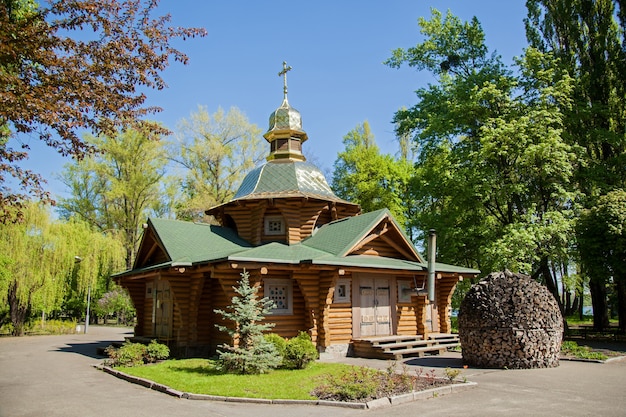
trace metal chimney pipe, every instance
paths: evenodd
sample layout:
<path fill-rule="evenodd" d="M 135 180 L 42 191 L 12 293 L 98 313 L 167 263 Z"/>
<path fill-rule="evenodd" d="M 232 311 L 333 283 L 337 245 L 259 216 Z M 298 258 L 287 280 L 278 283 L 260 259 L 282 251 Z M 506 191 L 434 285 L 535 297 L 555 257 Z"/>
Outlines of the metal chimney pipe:
<path fill-rule="evenodd" d="M 427 287 L 428 299 L 431 303 L 435 301 L 435 269 L 436 247 L 436 233 L 435 229 L 429 229 L 428 246 L 428 278 Z"/>

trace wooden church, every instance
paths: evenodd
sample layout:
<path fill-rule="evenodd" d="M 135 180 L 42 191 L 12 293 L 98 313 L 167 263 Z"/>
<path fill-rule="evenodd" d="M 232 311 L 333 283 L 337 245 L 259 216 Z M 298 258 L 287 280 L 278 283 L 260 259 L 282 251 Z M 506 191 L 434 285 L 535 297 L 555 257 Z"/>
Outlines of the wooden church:
<path fill-rule="evenodd" d="M 258 294 L 272 299 L 276 307 L 265 320 L 276 324 L 272 332 L 288 338 L 307 331 L 320 352 L 336 355 L 354 354 L 375 357 L 385 357 L 422 352 L 437 344 L 437 336 L 450 333 L 450 302 L 456 283 L 464 277 L 475 276 L 480 271 L 432 262 L 430 269 L 387 209 L 361 214 L 360 206 L 337 197 L 318 168 L 306 162 L 301 148 L 308 136 L 302 128 L 300 113 L 287 101 L 286 70 L 284 66 L 284 101 L 269 117 L 269 130 L 263 136 L 271 144 L 267 162 L 248 173 L 232 201 L 206 210 L 220 225 L 157 219 L 148 220 L 133 269 L 115 275 L 114 279 L 129 292 L 137 312 L 136 337 L 155 338 L 169 344 L 180 356 L 211 355 L 219 344 L 233 342 L 214 325 L 223 322 L 222 317 L 213 311 L 230 305 L 243 270 L 249 271 L 251 284 L 259 286 Z"/>

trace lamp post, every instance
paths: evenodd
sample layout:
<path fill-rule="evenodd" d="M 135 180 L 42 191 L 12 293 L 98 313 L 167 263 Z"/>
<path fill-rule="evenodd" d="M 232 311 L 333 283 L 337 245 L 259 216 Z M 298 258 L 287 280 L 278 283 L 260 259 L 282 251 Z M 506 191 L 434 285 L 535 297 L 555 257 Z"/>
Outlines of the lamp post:
<path fill-rule="evenodd" d="M 89 319 L 90 310 L 91 288 L 91 283 L 89 283 L 88 288 L 87 306 L 86 311 L 85 323 L 84 330 L 84 334 L 88 333 Z M 81 263 L 83 259 L 79 256 L 75 256 L 74 261 L 76 266 Z"/>

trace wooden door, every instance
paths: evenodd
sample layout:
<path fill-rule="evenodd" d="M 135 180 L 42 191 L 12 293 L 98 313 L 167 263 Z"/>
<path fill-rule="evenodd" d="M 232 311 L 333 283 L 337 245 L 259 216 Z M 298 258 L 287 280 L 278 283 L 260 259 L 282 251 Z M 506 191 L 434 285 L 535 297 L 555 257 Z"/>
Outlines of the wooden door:
<path fill-rule="evenodd" d="M 154 312 L 153 316 L 154 328 L 154 336 L 165 338 L 171 337 L 172 331 L 172 316 L 173 306 L 170 287 L 168 281 L 159 280 L 155 283 L 154 300 L 153 306 Z"/>
<path fill-rule="evenodd" d="M 390 297 L 389 278 L 368 278 L 361 278 L 359 283 L 360 311 L 360 336 L 382 336 L 391 334 L 391 314 Z"/>

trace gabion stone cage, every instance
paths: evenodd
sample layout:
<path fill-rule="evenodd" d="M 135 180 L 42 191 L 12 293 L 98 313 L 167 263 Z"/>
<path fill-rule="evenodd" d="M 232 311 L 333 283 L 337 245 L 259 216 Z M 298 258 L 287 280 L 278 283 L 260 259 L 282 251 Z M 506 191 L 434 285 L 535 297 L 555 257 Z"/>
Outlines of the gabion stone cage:
<path fill-rule="evenodd" d="M 458 319 L 459 335 L 461 343 L 463 360 L 465 364 L 478 367 L 520 369 L 555 367 L 559 366 L 559 355 L 563 331 L 563 320 L 556 300 L 546 287 L 533 280 L 528 276 L 505 271 L 492 273 L 471 287 L 461 304 Z"/>

